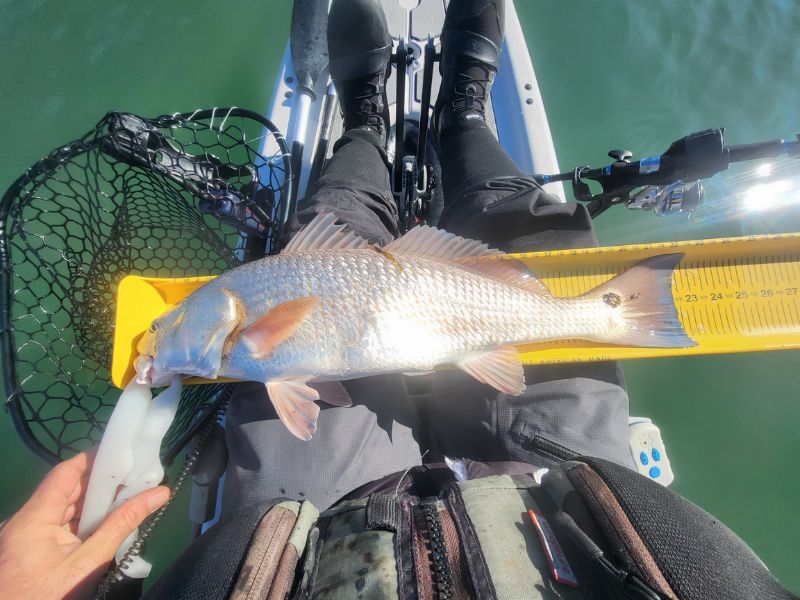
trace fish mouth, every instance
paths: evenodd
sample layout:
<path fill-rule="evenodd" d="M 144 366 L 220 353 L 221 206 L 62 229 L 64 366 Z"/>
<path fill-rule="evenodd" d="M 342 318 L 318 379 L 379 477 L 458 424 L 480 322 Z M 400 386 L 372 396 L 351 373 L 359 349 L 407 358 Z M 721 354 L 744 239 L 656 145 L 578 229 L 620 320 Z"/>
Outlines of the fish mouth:
<path fill-rule="evenodd" d="M 153 374 L 154 358 L 149 355 L 140 355 L 137 359 L 134 365 L 137 374 L 136 377 L 136 382 L 140 384 L 152 387 L 153 383 Z"/>

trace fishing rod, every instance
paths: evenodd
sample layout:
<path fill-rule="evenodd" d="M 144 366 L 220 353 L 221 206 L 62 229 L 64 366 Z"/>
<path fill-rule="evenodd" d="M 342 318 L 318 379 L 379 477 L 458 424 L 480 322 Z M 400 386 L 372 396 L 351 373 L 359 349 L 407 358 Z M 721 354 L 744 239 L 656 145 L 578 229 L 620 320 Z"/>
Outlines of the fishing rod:
<path fill-rule="evenodd" d="M 542 185 L 553 182 L 571 182 L 576 201 L 587 202 L 590 215 L 594 218 L 612 206 L 623 204 L 632 209 L 652 210 L 658 214 L 691 213 L 703 202 L 704 190 L 700 181 L 725 170 L 733 163 L 784 156 L 800 158 L 800 134 L 793 140 L 776 139 L 756 143 L 726 146 L 724 142 L 725 128 L 716 128 L 693 133 L 673 142 L 663 154 L 631 161 L 633 154 L 627 150 L 612 150 L 607 154 L 616 161 L 599 169 L 581 165 L 572 171 L 553 175 L 533 175 L 534 179 Z M 603 190 L 599 193 L 592 193 L 588 181 L 598 182 Z"/>

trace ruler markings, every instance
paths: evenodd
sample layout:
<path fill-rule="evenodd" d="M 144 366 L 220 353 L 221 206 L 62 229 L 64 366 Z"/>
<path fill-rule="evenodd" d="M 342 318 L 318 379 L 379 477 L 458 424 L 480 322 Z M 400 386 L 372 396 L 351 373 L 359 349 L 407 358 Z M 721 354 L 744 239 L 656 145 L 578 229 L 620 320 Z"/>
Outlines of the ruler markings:
<path fill-rule="evenodd" d="M 757 310 L 760 317 L 760 321 L 764 324 L 766 329 L 771 331 L 773 328 L 770 322 L 764 309 L 763 303 L 759 303 L 755 306 L 757 306 Z"/>
<path fill-rule="evenodd" d="M 715 288 L 719 287 L 720 283 L 718 280 L 721 278 L 718 272 L 719 268 L 719 265 L 716 260 L 708 262 L 711 266 L 711 283 L 713 283 Z"/>
<path fill-rule="evenodd" d="M 696 280 L 695 273 L 695 269 L 693 264 L 687 271 L 687 278 L 689 281 L 689 287 L 695 289 L 698 287 Z"/>
<path fill-rule="evenodd" d="M 777 309 L 777 304 L 775 300 L 771 300 L 767 302 L 767 308 L 768 306 L 770 316 L 775 326 L 776 331 L 780 331 L 784 328 L 784 324 Z"/>
<path fill-rule="evenodd" d="M 737 305 L 736 308 L 739 317 L 738 321 L 743 325 L 745 331 L 750 332 L 751 328 L 747 322 L 746 311 L 741 305 Z"/>
<path fill-rule="evenodd" d="M 716 311 L 707 303 L 702 304 L 708 320 L 713 333 L 718 335 L 722 332 L 718 324 L 718 321 L 716 317 Z"/>
<path fill-rule="evenodd" d="M 743 261 L 743 272 L 744 278 L 748 287 L 753 287 L 753 283 L 751 278 L 749 265 L 750 261 L 748 257 L 745 257 Z"/>
<path fill-rule="evenodd" d="M 768 271 L 770 278 L 770 282 L 769 280 L 770 285 L 774 285 L 780 280 L 776 273 L 777 269 L 775 265 L 774 261 L 770 260 L 768 263 Z"/>
<path fill-rule="evenodd" d="M 708 311 L 708 307 L 707 303 L 702 303 L 702 310 L 700 313 L 701 319 L 703 320 L 704 328 L 704 333 L 716 333 L 714 325 L 711 319 Z"/>
<path fill-rule="evenodd" d="M 717 306 L 713 305 L 709 307 L 717 327 L 717 334 L 722 335 L 725 333 L 724 320 Z"/>
<path fill-rule="evenodd" d="M 685 268 L 679 268 L 675 273 L 674 277 L 678 279 L 679 287 L 685 289 L 687 286 L 687 277 Z"/>
<path fill-rule="evenodd" d="M 794 316 L 792 320 L 796 327 L 798 323 L 800 323 L 800 315 L 798 315 L 798 310 L 795 304 L 795 302 L 793 302 L 789 304 L 790 313 Z"/>
<path fill-rule="evenodd" d="M 783 331 L 785 329 L 785 325 L 781 317 L 780 312 L 778 308 L 780 302 L 774 298 L 767 302 L 767 305 L 770 316 L 777 332 Z"/>
<path fill-rule="evenodd" d="M 775 321 L 773 313 L 771 309 L 771 301 L 767 300 L 759 304 L 764 315 L 769 327 L 770 331 L 775 332 L 779 331 L 779 327 L 776 321 Z"/>
<path fill-rule="evenodd" d="M 791 326 L 791 322 L 788 317 L 788 310 L 784 310 L 783 302 L 779 300 L 778 305 L 778 310 L 780 311 L 781 319 L 781 327 L 786 328 Z"/>
<path fill-rule="evenodd" d="M 704 335 L 706 333 L 704 325 L 701 320 L 698 316 L 697 311 L 693 304 L 691 308 L 692 319 L 695 324 L 695 332 L 700 335 Z"/>
<path fill-rule="evenodd" d="M 728 305 L 725 308 L 728 323 L 733 329 L 736 334 L 741 334 L 741 330 L 740 325 L 733 313 L 732 307 Z"/>
<path fill-rule="evenodd" d="M 734 283 L 737 288 L 741 287 L 738 278 L 737 270 L 736 266 L 732 264 L 732 259 L 728 258 L 726 262 L 727 262 L 728 275 L 732 283 Z"/>
<path fill-rule="evenodd" d="M 782 257 L 782 259 L 779 264 L 779 269 L 781 273 L 781 277 L 785 280 L 791 280 L 791 275 L 787 265 L 791 260 L 791 256 L 787 255 Z"/>
<path fill-rule="evenodd" d="M 748 326 L 749 331 L 754 332 L 758 331 L 758 328 L 754 325 L 751 314 L 751 306 L 744 306 L 744 310 L 746 319 L 746 322 Z"/>
<path fill-rule="evenodd" d="M 774 298 L 767 302 L 768 310 L 769 308 L 770 315 L 775 326 L 776 331 L 783 331 L 785 328 L 785 323 L 781 316 L 781 312 L 779 308 L 780 303 L 778 299 Z"/>
<path fill-rule="evenodd" d="M 757 281 L 755 280 L 755 276 L 752 269 L 754 264 L 755 258 L 751 257 L 747 257 L 745 260 L 748 283 L 749 288 L 755 288 L 757 285 Z"/>
<path fill-rule="evenodd" d="M 730 260 L 726 259 L 721 262 L 720 267 L 720 277 L 723 283 L 723 286 L 727 289 L 731 288 L 732 282 L 732 277 L 730 271 Z"/>
<path fill-rule="evenodd" d="M 761 286 L 766 285 L 763 277 L 764 273 L 764 269 L 759 267 L 763 267 L 765 263 L 763 262 L 761 257 L 756 257 L 754 260 L 753 268 L 755 276 L 757 283 Z"/>

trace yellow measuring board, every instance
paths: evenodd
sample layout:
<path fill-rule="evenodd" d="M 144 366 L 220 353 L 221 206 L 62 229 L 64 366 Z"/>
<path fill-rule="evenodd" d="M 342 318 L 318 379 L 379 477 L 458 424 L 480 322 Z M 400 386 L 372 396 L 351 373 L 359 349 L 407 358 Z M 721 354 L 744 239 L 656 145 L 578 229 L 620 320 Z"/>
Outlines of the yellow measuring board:
<path fill-rule="evenodd" d="M 680 320 L 688 335 L 699 344 L 692 348 L 646 348 L 594 343 L 578 340 L 566 340 L 527 345 L 519 348 L 524 364 L 547 364 L 686 355 L 761 351 L 800 348 L 800 233 L 713 239 L 695 241 L 619 246 L 510 255 L 485 260 L 517 259 L 524 262 L 558 298 L 580 295 L 616 276 L 643 259 L 662 254 L 683 253 L 684 257 L 673 274 L 672 289 Z M 118 289 L 112 382 L 121 388 L 132 378 L 136 343 L 151 321 L 212 277 L 170 279 L 129 276 L 122 280 Z"/>
<path fill-rule="evenodd" d="M 672 289 L 680 320 L 687 334 L 699 344 L 691 348 L 642 348 L 566 340 L 520 347 L 524 364 L 542 364 L 687 355 L 761 351 L 800 348 L 800 234 L 781 234 L 596 248 L 518 255 L 557 297 L 580 295 L 614 277 L 645 258 L 662 254 L 683 253 L 684 257 L 673 274 Z"/>

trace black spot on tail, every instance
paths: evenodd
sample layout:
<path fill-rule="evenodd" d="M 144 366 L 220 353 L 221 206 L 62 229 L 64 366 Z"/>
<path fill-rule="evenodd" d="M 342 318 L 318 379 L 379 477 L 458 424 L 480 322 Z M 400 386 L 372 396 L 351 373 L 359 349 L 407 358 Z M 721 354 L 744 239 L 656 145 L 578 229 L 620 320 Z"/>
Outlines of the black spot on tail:
<path fill-rule="evenodd" d="M 608 305 L 614 308 L 618 307 L 621 303 L 621 297 L 615 293 L 607 293 L 602 296 L 602 300 Z"/>

